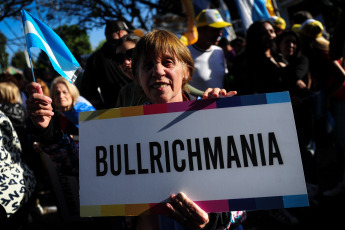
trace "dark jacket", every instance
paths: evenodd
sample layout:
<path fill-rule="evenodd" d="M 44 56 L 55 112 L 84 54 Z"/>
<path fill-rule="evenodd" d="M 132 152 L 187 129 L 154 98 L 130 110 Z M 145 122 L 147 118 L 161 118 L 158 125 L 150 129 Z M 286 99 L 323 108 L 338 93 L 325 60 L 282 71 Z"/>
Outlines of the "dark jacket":
<path fill-rule="evenodd" d="M 123 74 L 121 70 L 115 61 L 115 57 L 117 44 L 117 40 L 110 42 L 106 42 L 101 49 L 97 51 L 88 58 L 84 73 L 81 80 L 79 87 L 80 94 L 84 97 L 97 109 L 103 109 L 114 108 L 116 104 L 117 99 L 120 89 L 128 83 L 129 79 L 125 76 Z M 98 88 L 100 91 L 99 93 Z"/>

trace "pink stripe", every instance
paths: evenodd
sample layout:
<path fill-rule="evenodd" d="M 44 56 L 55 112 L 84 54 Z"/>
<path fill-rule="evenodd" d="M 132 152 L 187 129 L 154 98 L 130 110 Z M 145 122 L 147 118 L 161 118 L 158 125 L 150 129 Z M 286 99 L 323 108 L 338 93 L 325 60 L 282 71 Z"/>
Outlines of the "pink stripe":
<path fill-rule="evenodd" d="M 167 111 L 167 103 L 163 103 L 165 104 L 158 104 L 144 105 L 143 107 L 144 115 L 157 114 L 166 113 Z"/>
<path fill-rule="evenodd" d="M 191 111 L 208 109 L 216 109 L 217 107 L 216 100 L 197 100 L 193 101 L 188 101 L 181 103 L 168 103 L 168 112 L 172 112 Z"/>
<path fill-rule="evenodd" d="M 228 200 L 216 200 L 214 201 L 196 201 L 195 203 L 202 209 L 206 212 L 228 212 L 229 210 L 229 205 Z"/>

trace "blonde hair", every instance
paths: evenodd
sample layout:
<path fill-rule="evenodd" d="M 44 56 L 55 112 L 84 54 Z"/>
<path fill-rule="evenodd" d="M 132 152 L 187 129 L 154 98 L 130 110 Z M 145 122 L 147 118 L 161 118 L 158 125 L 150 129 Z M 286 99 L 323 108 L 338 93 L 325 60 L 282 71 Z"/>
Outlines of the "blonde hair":
<path fill-rule="evenodd" d="M 1 82 L 0 85 L 0 101 L 2 104 L 21 103 L 22 105 L 22 101 L 20 91 L 17 85 L 12 82 L 8 82 Z"/>
<path fill-rule="evenodd" d="M 73 104 L 74 104 L 76 100 L 77 100 L 80 95 L 78 88 L 66 80 L 64 77 L 60 76 L 58 77 L 56 77 L 52 82 L 50 88 L 50 96 L 53 100 L 53 95 L 54 95 L 56 91 L 55 87 L 58 83 L 62 83 L 65 84 L 66 87 L 70 94 L 72 98 Z"/>
<path fill-rule="evenodd" d="M 36 82 L 40 84 L 42 88 L 43 94 L 47 96 L 50 96 L 50 91 L 48 86 L 42 79 L 38 78 L 36 78 Z"/>
<path fill-rule="evenodd" d="M 186 85 L 190 79 L 193 74 L 194 70 L 194 62 L 190 52 L 188 48 L 179 40 L 177 36 L 170 32 L 165 30 L 153 30 L 152 32 L 148 33 L 141 38 L 135 47 L 132 59 L 132 67 L 135 79 L 138 81 L 139 77 L 139 66 L 141 61 L 147 60 L 151 60 L 164 54 L 169 54 L 181 62 L 187 67 L 188 75 L 183 77 L 182 88 L 186 89 Z"/>

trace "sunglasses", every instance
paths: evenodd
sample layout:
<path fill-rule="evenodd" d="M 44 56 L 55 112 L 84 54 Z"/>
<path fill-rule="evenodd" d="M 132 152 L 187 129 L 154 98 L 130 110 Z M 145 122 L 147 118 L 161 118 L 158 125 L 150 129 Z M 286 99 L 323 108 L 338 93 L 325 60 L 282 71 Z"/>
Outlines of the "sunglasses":
<path fill-rule="evenodd" d="M 132 54 L 134 50 L 134 48 L 128 50 L 124 53 L 117 53 L 115 59 L 115 60 L 118 65 L 122 65 L 123 64 L 125 60 L 131 60 L 132 58 Z"/>

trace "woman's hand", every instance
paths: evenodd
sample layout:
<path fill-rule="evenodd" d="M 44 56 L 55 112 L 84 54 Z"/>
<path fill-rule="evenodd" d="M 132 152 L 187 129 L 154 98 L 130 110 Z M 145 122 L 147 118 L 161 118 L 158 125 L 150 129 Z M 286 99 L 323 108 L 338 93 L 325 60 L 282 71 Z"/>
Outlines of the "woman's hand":
<path fill-rule="evenodd" d="M 179 222 L 185 226 L 189 229 L 199 229 L 205 227 L 209 222 L 209 217 L 207 213 L 191 200 L 183 193 L 182 192 L 175 195 L 171 195 L 170 198 L 170 202 L 166 204 L 167 207 L 169 211 L 169 216 Z"/>
<path fill-rule="evenodd" d="M 215 88 L 208 88 L 203 94 L 203 99 L 209 99 L 225 97 L 229 97 L 233 96 L 237 94 L 237 91 L 230 91 L 228 93 L 225 89 Z"/>
<path fill-rule="evenodd" d="M 299 80 L 296 82 L 297 86 L 301 89 L 303 89 L 307 88 L 306 84 L 302 81 L 304 80 Z"/>
<path fill-rule="evenodd" d="M 51 103 L 52 103 L 52 99 L 49 97 L 44 95 L 42 89 L 41 85 L 35 82 L 31 82 L 26 88 L 28 93 L 29 93 L 29 97 L 26 101 L 27 108 L 28 114 L 31 119 L 36 126 L 41 129 L 45 129 L 49 124 L 51 118 L 54 114 Z"/>

